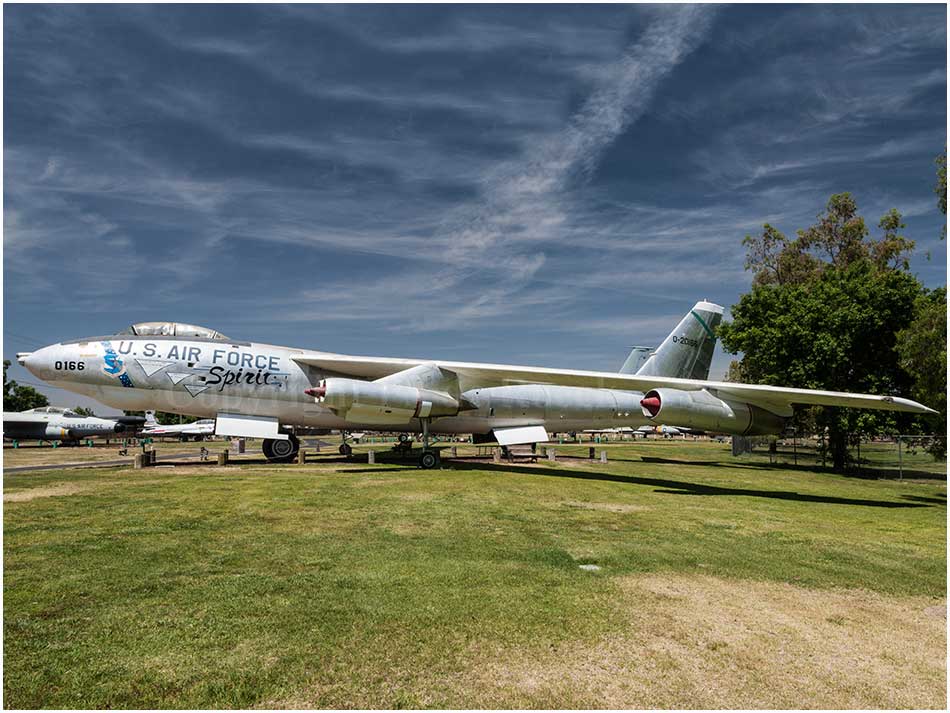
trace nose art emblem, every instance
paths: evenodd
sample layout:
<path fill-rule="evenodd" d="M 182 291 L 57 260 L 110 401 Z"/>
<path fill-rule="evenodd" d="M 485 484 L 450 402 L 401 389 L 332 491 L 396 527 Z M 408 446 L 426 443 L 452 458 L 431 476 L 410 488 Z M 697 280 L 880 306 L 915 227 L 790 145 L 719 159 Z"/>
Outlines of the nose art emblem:
<path fill-rule="evenodd" d="M 123 361 L 115 351 L 112 346 L 110 341 L 103 341 L 104 352 L 103 359 L 105 364 L 101 367 L 103 372 L 111 376 L 117 377 L 124 387 L 133 387 L 134 385 L 127 374 Z"/>

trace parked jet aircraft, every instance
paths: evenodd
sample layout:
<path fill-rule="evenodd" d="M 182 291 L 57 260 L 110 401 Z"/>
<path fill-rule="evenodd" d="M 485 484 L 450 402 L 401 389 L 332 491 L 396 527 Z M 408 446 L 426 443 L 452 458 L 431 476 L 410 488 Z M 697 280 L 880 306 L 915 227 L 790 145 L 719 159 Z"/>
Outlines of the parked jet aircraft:
<path fill-rule="evenodd" d="M 23 440 L 60 440 L 67 441 L 100 436 L 114 436 L 119 433 L 134 433 L 137 427 L 145 422 L 143 417 L 123 416 L 114 418 L 84 417 L 64 408 L 54 407 L 40 407 L 21 412 L 3 412 L 3 436 L 8 439 Z"/>
<path fill-rule="evenodd" d="M 140 435 L 145 436 L 177 436 L 182 441 L 192 440 L 200 441 L 215 434 L 215 419 L 204 419 L 189 423 L 165 425 L 159 424 L 155 419 L 154 411 L 146 411 L 145 425 Z"/>
<path fill-rule="evenodd" d="M 668 436 L 685 435 L 685 433 L 691 432 L 691 429 L 679 428 L 663 424 L 658 425 L 645 425 L 638 428 L 637 432 L 645 436 L 650 434 L 654 434 Z"/>
<path fill-rule="evenodd" d="M 710 381 L 706 377 L 715 342 L 714 329 L 724 310 L 718 305 L 699 301 L 634 375 L 630 374 L 424 359 L 354 356 L 233 340 L 210 329 L 178 323 L 139 323 L 118 334 L 62 342 L 16 357 L 31 373 L 57 387 L 87 395 L 113 407 L 128 410 L 159 410 L 216 419 L 216 434 L 263 438 L 263 453 L 271 460 L 291 459 L 299 447 L 293 428 L 307 426 L 351 430 L 422 431 L 424 446 L 419 465 L 433 468 L 439 460 L 429 445 L 430 433 L 474 433 L 506 445 L 547 441 L 547 431 L 563 432 L 662 423 L 732 434 L 768 434 L 781 432 L 796 403 L 928 413 L 931 409 L 905 398 Z"/>

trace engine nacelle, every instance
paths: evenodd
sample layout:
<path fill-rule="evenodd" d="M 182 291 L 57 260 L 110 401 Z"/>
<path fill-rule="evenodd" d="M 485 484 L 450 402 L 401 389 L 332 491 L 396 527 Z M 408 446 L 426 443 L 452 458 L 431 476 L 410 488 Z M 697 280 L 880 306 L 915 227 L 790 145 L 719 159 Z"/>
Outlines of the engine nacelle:
<path fill-rule="evenodd" d="M 644 415 L 654 421 L 660 421 L 669 425 L 741 435 L 764 435 L 781 433 L 785 424 L 784 418 L 752 404 L 721 399 L 704 390 L 694 391 L 661 388 L 649 391 L 640 402 Z"/>
<path fill-rule="evenodd" d="M 320 382 L 319 386 L 305 391 L 319 402 L 352 422 L 369 424 L 390 425 L 405 424 L 414 418 L 420 418 L 456 415 L 459 410 L 459 402 L 445 393 L 403 385 L 369 382 L 343 378 L 329 378 Z"/>
<path fill-rule="evenodd" d="M 483 417 L 487 416 L 513 423 L 538 423 L 542 421 L 584 423 L 595 425 L 599 423 L 619 424 L 631 421 L 639 422 L 639 394 L 615 390 L 553 385 L 525 384 L 473 389 L 462 394 L 462 399 L 476 407 Z"/>
<path fill-rule="evenodd" d="M 51 426 L 46 426 L 44 434 L 44 440 L 64 440 L 73 437 L 72 432 L 68 429 Z"/>

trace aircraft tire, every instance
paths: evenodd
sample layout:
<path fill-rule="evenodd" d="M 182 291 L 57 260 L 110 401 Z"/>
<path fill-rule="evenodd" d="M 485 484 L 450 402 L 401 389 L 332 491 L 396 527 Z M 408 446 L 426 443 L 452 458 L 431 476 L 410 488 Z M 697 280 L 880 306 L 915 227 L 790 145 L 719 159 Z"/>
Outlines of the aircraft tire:
<path fill-rule="evenodd" d="M 401 433 L 398 435 L 398 439 L 400 443 L 404 443 L 408 441 L 409 441 L 409 435 L 405 433 Z"/>
<path fill-rule="evenodd" d="M 272 462 L 292 462 L 299 450 L 299 441 L 294 435 L 290 435 L 287 440 L 273 439 L 263 439 L 262 448 L 265 457 Z"/>
<path fill-rule="evenodd" d="M 419 464 L 422 469 L 432 469 L 436 467 L 438 463 L 438 456 L 436 452 L 432 451 L 424 451 L 420 457 Z"/>
<path fill-rule="evenodd" d="M 342 443 L 339 448 L 339 453 L 344 456 L 349 457 L 352 453 L 352 447 L 346 443 Z"/>

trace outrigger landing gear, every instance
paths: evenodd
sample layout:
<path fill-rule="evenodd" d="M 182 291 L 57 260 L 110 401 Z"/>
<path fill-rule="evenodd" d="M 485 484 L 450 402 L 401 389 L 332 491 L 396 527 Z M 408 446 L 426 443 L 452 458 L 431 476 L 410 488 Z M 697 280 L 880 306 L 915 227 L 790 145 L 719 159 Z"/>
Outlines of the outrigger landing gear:
<path fill-rule="evenodd" d="M 343 441 L 339 447 L 339 453 L 344 456 L 348 458 L 352 455 L 352 446 L 346 442 L 347 435 L 346 431 L 341 431 L 341 436 Z"/>
<path fill-rule="evenodd" d="M 272 462 L 292 462 L 299 450 L 299 441 L 295 435 L 291 434 L 288 439 L 284 440 L 278 439 L 264 439 L 262 446 L 263 453 L 268 460 Z"/>
<path fill-rule="evenodd" d="M 436 468 L 439 464 L 439 456 L 438 451 L 429 448 L 429 419 L 424 417 L 421 421 L 423 429 L 423 449 L 419 461 L 419 466 L 424 469 L 431 469 Z"/>

